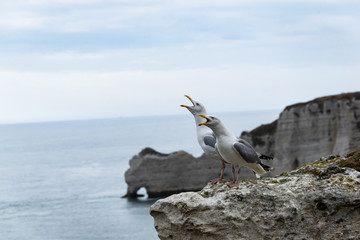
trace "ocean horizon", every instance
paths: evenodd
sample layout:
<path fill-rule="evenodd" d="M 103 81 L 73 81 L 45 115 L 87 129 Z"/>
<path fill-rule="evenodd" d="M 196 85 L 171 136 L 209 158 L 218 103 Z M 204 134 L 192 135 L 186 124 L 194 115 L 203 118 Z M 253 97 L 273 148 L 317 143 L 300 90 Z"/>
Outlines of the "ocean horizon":
<path fill-rule="evenodd" d="M 59 240 L 84 239 L 158 239 L 149 210 L 150 206 L 157 200 L 145 197 L 137 199 L 123 199 L 127 189 L 123 173 L 129 168 L 129 160 L 147 146 L 160 152 L 167 153 L 183 150 L 195 156 L 200 156 L 202 151 L 196 140 L 195 126 L 193 116 L 187 112 L 182 115 L 135 117 L 124 117 L 109 119 L 75 120 L 30 123 L 0 124 L 0 239 L 14 240 L 21 239 L 43 240 L 54 239 Z M 231 130 L 238 135 L 243 131 L 249 131 L 262 124 L 270 123 L 278 118 L 280 110 L 267 110 L 265 111 L 256 111 L 216 113 Z M 139 193 L 145 193 L 143 188 Z"/>

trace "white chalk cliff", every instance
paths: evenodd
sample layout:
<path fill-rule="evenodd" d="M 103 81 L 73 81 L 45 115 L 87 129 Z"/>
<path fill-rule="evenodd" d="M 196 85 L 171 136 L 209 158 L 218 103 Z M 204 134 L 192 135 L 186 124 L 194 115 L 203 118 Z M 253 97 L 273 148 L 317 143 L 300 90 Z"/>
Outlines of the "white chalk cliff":
<path fill-rule="evenodd" d="M 274 156 L 275 158 L 273 166 L 276 170 L 273 175 L 286 171 L 294 169 L 322 156 L 333 154 L 343 154 L 353 150 L 360 149 L 360 92 L 355 92 L 318 98 L 308 102 L 300 103 L 286 107 L 284 111 L 280 114 L 279 119 L 270 124 L 263 125 L 249 132 L 243 132 L 241 136 L 252 144 L 257 151 Z"/>

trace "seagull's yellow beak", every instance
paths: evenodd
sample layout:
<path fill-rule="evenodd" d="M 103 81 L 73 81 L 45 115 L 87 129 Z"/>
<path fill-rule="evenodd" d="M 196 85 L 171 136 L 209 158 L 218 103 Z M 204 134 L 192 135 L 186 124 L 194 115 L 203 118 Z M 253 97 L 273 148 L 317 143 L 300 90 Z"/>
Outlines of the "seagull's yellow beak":
<path fill-rule="evenodd" d="M 212 121 L 204 115 L 203 114 L 199 114 L 199 116 L 205 118 L 206 120 L 207 121 L 199 124 L 198 125 L 198 126 L 205 125 L 206 125 L 210 122 Z"/>
<path fill-rule="evenodd" d="M 193 101 L 190 96 L 186 95 L 183 96 L 187 97 L 194 105 Z M 179 105 L 182 107 L 190 108 L 192 106 L 183 105 Z"/>

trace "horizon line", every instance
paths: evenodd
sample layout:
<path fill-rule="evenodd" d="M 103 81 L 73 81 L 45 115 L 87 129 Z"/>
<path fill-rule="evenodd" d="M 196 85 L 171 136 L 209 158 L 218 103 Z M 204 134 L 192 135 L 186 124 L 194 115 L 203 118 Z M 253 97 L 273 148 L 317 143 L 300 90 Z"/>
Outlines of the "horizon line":
<path fill-rule="evenodd" d="M 80 118 L 68 119 L 48 120 L 44 120 L 26 121 L 4 122 L 0 122 L 0 126 L 18 125 L 37 124 L 55 123 L 66 122 L 88 121 L 103 120 L 111 120 L 122 119 L 143 118 L 159 117 L 174 116 L 179 116 L 188 115 L 188 113 L 184 112 L 186 113 L 176 114 L 162 114 L 148 115 L 130 116 L 108 117 L 102 117 Z M 228 111 L 222 111 L 218 112 L 218 111 L 214 112 L 214 114 L 218 114 L 237 113 L 245 113 L 264 112 L 275 111 L 279 111 L 279 115 L 282 110 L 284 109 L 264 109 L 260 110 L 250 110 Z"/>

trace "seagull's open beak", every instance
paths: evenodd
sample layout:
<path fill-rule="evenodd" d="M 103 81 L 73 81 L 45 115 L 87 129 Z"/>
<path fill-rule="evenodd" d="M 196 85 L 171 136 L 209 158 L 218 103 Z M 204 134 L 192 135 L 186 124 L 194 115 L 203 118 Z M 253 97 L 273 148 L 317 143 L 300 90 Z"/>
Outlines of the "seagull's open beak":
<path fill-rule="evenodd" d="M 187 95 L 184 96 L 186 97 L 190 100 L 193 105 L 194 106 L 180 105 L 182 107 L 191 108 L 195 106 L 193 100 Z"/>
<path fill-rule="evenodd" d="M 204 115 L 203 114 L 199 114 L 199 116 L 205 118 L 206 120 L 207 121 L 199 124 L 198 125 L 198 126 L 205 125 L 206 125 L 210 122 L 212 121 Z"/>

